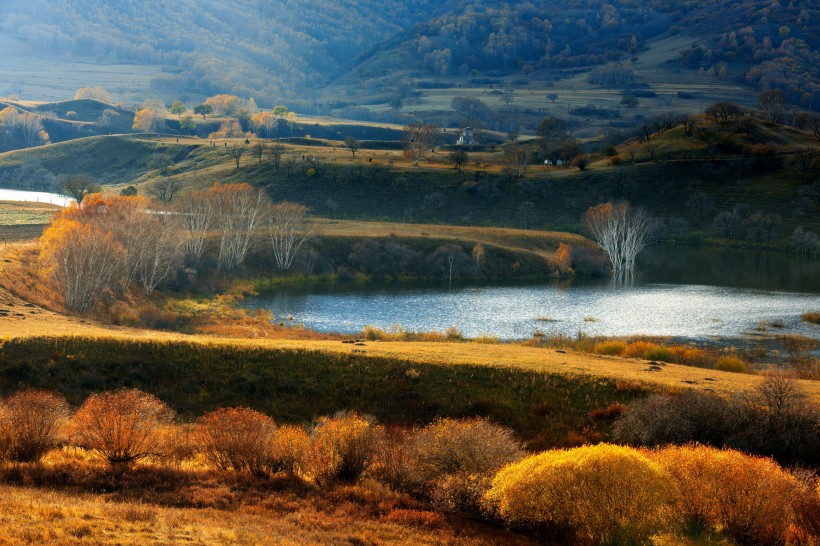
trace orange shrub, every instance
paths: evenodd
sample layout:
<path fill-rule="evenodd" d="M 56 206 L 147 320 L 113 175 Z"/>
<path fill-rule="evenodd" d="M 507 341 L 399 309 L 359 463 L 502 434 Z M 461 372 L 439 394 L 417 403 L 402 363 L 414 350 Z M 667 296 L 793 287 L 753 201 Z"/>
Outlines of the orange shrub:
<path fill-rule="evenodd" d="M 618 356 L 623 355 L 627 348 L 626 342 L 613 340 L 597 343 L 595 345 L 592 351 L 596 354 Z"/>
<path fill-rule="evenodd" d="M 642 543 L 666 526 L 670 517 L 668 508 L 673 499 L 671 479 L 658 464 L 633 448 L 603 444 L 564 450 L 553 450 L 529 457 L 502 469 L 493 480 L 491 488 L 484 497 L 486 508 L 511 525 L 538 530 L 551 540 L 575 544 L 628 543 Z"/>
<path fill-rule="evenodd" d="M 17 462 L 28 462 L 39 461 L 57 442 L 58 429 L 69 413 L 68 405 L 63 396 L 53 392 L 35 389 L 25 389 L 10 396 L 0 403 L 0 460 L 7 459 Z"/>
<path fill-rule="evenodd" d="M 635 358 L 645 358 L 645 353 L 650 350 L 659 347 L 654 343 L 643 341 L 636 341 L 629 344 L 626 348 L 624 352 L 624 356 Z"/>
<path fill-rule="evenodd" d="M 243 472 L 259 476 L 268 476 L 277 470 L 272 451 L 276 428 L 274 421 L 266 415 L 246 407 L 229 407 L 218 409 L 204 415 L 197 420 L 197 442 L 199 450 L 212 465 L 221 470 Z"/>
<path fill-rule="evenodd" d="M 699 367 L 705 367 L 709 365 L 709 355 L 702 349 L 687 347 L 676 347 L 676 351 L 678 355 L 678 361 L 683 364 Z"/>
<path fill-rule="evenodd" d="M 332 417 L 320 417 L 310 434 L 310 441 L 303 460 L 304 470 L 318 485 L 326 485 L 335 481 L 355 481 L 370 467 L 374 460 L 377 442 L 382 430 L 368 419 L 355 413 L 342 412 Z"/>
<path fill-rule="evenodd" d="M 675 510 L 691 525 L 707 526 L 715 531 L 723 531 L 741 544 L 784 544 L 786 533 L 795 516 L 793 505 L 800 492 L 800 485 L 794 476 L 769 459 L 749 456 L 737 451 L 703 446 L 667 447 L 651 455 L 671 475 L 680 493 L 676 500 Z"/>
<path fill-rule="evenodd" d="M 121 389 L 116 391 L 107 391 L 89 396 L 73 418 L 72 434 L 78 446 L 86 448 L 113 465 L 129 465 L 140 459 L 153 455 L 157 455 L 162 441 L 162 428 L 172 420 L 174 413 L 166 404 L 151 394 L 135 389 Z"/>

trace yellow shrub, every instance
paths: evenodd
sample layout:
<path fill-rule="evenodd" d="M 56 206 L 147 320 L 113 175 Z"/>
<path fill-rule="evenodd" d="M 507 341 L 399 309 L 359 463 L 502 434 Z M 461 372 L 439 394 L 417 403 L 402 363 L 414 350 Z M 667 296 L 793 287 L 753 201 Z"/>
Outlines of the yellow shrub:
<path fill-rule="evenodd" d="M 629 344 L 626 348 L 624 354 L 625 356 L 635 358 L 645 358 L 644 355 L 646 352 L 652 349 L 658 348 L 657 344 L 645 341 L 636 341 Z"/>
<path fill-rule="evenodd" d="M 511 525 L 536 529 L 553 535 L 553 539 L 579 544 L 595 544 L 610 542 L 640 543 L 664 528 L 670 516 L 667 508 L 671 501 L 672 481 L 660 466 L 635 449 L 605 444 L 564 450 L 548 451 L 509 465 L 497 474 L 485 499 L 485 506 Z"/>
<path fill-rule="evenodd" d="M 747 363 L 738 357 L 729 355 L 725 356 L 722 356 L 716 361 L 716 370 L 739 373 L 746 373 L 749 371 Z"/>
<path fill-rule="evenodd" d="M 320 417 L 310 435 L 310 442 L 305 451 L 303 462 L 307 474 L 320 485 L 326 485 L 335 481 L 355 481 L 369 468 L 374 459 L 378 439 L 382 431 L 367 419 L 355 413 L 340 413 L 333 417 Z"/>
<path fill-rule="evenodd" d="M 679 350 L 678 355 L 678 360 L 680 363 L 692 366 L 703 367 L 707 366 L 709 362 L 709 356 L 703 349 L 684 347 L 675 348 Z"/>
<path fill-rule="evenodd" d="M 605 341 L 596 344 L 593 350 L 594 354 L 618 356 L 622 355 L 626 350 L 627 346 L 625 342 L 621 341 Z"/>
<path fill-rule="evenodd" d="M 677 362 L 677 356 L 676 351 L 672 348 L 661 346 L 656 346 L 648 349 L 643 353 L 643 358 L 647 360 L 652 360 L 673 363 Z"/>
<path fill-rule="evenodd" d="M 785 539 L 785 534 L 794 518 L 793 503 L 801 490 L 795 477 L 769 459 L 749 456 L 737 451 L 701 446 L 667 447 L 652 455 L 672 477 L 681 493 L 677 498 L 676 511 L 691 524 L 701 526 L 705 525 L 716 531 L 723 531 L 742 544 L 782 544 Z"/>

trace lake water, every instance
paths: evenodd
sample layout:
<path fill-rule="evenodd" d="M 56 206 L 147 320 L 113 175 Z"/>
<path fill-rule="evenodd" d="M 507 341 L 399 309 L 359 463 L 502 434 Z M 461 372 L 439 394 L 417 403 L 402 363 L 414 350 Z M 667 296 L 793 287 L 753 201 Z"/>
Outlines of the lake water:
<path fill-rule="evenodd" d="M 0 189 L 0 201 L 36 202 L 47 203 L 65 207 L 75 200 L 62 195 L 51 193 L 6 189 Z"/>
<path fill-rule="evenodd" d="M 740 336 L 755 329 L 761 321 L 782 322 L 786 332 L 820 337 L 820 327 L 803 323 L 799 316 L 806 311 L 820 311 L 820 261 L 785 254 L 737 249 L 651 247 L 640 256 L 637 278 L 630 284 L 585 280 L 509 286 L 461 285 L 448 289 L 446 283 L 426 284 L 357 285 L 341 283 L 328 286 L 282 287 L 274 292 L 245 300 L 246 307 L 270 309 L 280 321 L 291 315 L 294 322 L 318 331 L 356 333 L 369 324 L 388 330 L 398 324 L 407 331 L 443 331 L 454 325 L 468 337 L 486 334 L 508 339 L 528 338 L 536 331 L 574 335 L 580 331 L 593 335 L 618 336 L 644 334 L 700 339 Z"/>

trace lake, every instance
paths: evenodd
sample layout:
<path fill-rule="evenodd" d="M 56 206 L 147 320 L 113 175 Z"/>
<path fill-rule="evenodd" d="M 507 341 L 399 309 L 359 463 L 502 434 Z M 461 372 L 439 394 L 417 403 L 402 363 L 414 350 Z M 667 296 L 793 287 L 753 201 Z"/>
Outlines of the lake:
<path fill-rule="evenodd" d="M 632 283 L 616 283 L 610 280 L 580 280 L 520 285 L 459 285 L 448 289 L 446 282 L 419 284 L 338 284 L 282 287 L 271 293 L 245 299 L 245 307 L 271 309 L 279 322 L 288 317 L 310 329 L 326 332 L 356 333 L 369 324 L 388 330 L 399 324 L 407 331 L 443 331 L 454 325 L 468 337 L 486 334 L 505 339 L 529 338 L 536 331 L 574 335 L 581 331 L 594 335 L 617 336 L 645 334 L 705 340 L 717 337 L 738 337 L 757 328 L 760 321 L 783 322 L 784 331 L 820 338 L 820 327 L 803 323 L 799 316 L 806 311 L 820 311 L 820 261 L 782 253 L 723 248 L 650 247 L 639 258 L 637 275 Z"/>
<path fill-rule="evenodd" d="M 64 207 L 69 205 L 74 199 L 62 195 L 51 193 L 29 191 L 6 189 L 0 189 L 0 201 L 36 202 L 47 203 Z"/>

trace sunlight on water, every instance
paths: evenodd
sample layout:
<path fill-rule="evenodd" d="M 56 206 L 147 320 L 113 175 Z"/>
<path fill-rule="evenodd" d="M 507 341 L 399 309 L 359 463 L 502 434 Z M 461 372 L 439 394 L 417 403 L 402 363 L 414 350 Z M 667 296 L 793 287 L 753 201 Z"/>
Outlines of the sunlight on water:
<path fill-rule="evenodd" d="M 782 321 L 789 331 L 820 337 L 820 329 L 801 323 L 800 314 L 820 308 L 819 295 L 708 286 L 685 286 L 665 284 L 648 284 L 631 287 L 614 287 L 610 285 L 591 285 L 562 289 L 550 285 L 514 287 L 468 287 L 451 290 L 431 289 L 389 289 L 358 291 L 298 293 L 292 290 L 247 300 L 248 307 L 271 309 L 277 317 L 292 315 L 296 322 L 320 331 L 359 332 L 368 323 L 387 330 L 397 324 L 410 331 L 442 331 L 454 325 L 470 337 L 487 334 L 507 339 L 529 337 L 537 330 L 547 333 L 558 332 L 574 336 L 579 330 L 592 335 L 616 336 L 640 334 L 706 338 L 712 336 L 737 336 L 756 327 L 760 320 Z"/>

